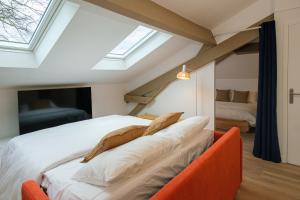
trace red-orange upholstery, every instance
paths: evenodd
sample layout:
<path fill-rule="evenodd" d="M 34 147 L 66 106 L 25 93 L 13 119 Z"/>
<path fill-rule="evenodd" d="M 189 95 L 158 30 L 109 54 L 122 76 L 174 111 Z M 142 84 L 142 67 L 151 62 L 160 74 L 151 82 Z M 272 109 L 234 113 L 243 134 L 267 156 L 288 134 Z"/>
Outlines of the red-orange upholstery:
<path fill-rule="evenodd" d="M 239 187 L 242 180 L 242 143 L 240 137 L 240 132 L 238 128 L 233 128 L 224 134 L 216 132 L 215 135 L 215 143 L 203 154 L 194 161 L 184 170 L 177 176 L 168 183 L 157 193 L 150 200 L 230 200 L 234 199 L 235 194 Z"/>
<path fill-rule="evenodd" d="M 233 128 L 224 134 L 219 132 L 214 132 L 214 144 L 203 154 L 194 161 L 184 170 L 177 176 L 168 183 L 157 193 L 150 200 L 232 200 L 242 181 L 242 143 L 240 137 L 240 132 L 238 128 Z M 49 200 L 48 198 L 35 181 L 29 180 L 22 184 L 22 200 Z"/>
<path fill-rule="evenodd" d="M 49 198 L 47 196 L 42 190 L 36 182 L 32 180 L 28 180 L 22 184 L 22 200 L 49 200 Z"/>

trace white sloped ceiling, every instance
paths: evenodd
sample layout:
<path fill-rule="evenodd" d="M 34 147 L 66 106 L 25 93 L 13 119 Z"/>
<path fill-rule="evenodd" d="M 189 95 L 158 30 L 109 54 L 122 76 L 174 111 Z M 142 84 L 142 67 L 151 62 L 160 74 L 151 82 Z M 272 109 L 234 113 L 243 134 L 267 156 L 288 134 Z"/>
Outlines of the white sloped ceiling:
<path fill-rule="evenodd" d="M 131 79 L 148 70 L 188 45 L 195 43 L 190 40 L 178 36 L 174 36 L 164 44 L 141 60 L 129 69 L 124 71 L 112 71 L 92 70 L 93 67 L 111 50 L 141 23 L 98 7 L 82 2 L 77 2 L 81 6 L 73 18 L 38 68 L 16 68 L 0 67 L 0 87 L 28 86 L 35 85 L 79 84 L 94 83 L 121 83 L 126 82 Z M 195 53 L 191 51 L 191 56 Z"/>

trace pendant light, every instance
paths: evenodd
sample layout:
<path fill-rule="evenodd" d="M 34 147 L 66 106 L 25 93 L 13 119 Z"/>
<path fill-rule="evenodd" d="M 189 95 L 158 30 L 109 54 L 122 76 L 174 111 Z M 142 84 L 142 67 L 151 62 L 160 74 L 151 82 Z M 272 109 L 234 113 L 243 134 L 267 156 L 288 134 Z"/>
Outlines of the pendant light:
<path fill-rule="evenodd" d="M 190 78 L 190 73 L 188 70 L 187 72 L 186 65 L 184 65 L 183 64 L 182 69 L 181 71 L 177 73 L 177 79 L 184 80 L 189 80 Z"/>

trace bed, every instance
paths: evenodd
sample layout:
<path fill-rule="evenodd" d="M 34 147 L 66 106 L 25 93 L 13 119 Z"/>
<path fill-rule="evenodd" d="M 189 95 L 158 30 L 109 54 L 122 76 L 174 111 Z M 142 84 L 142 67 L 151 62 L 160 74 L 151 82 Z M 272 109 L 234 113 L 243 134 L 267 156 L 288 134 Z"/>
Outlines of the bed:
<path fill-rule="evenodd" d="M 214 143 L 210 148 L 197 158 L 178 175 L 166 184 L 155 194 L 149 199 L 153 200 L 232 200 L 234 197 L 242 181 L 242 141 L 240 137 L 240 133 L 238 128 L 231 128 L 227 133 L 214 132 Z M 22 194 L 23 200 L 50 200 L 34 180 L 28 180 L 22 184 Z"/>
<path fill-rule="evenodd" d="M 43 186 L 51 199 L 115 199 L 147 199 L 154 195 L 157 191 L 167 183 L 207 149 L 213 143 L 213 133 L 207 130 L 203 130 L 198 133 L 184 145 L 182 145 L 169 156 L 162 160 L 145 167 L 142 171 L 133 175 L 129 180 L 124 180 L 108 187 L 101 187 L 76 181 L 71 178 L 75 171 L 83 165 L 80 160 L 97 142 L 109 132 L 116 129 L 130 125 L 148 125 L 151 121 L 134 117 L 113 115 L 64 125 L 38 131 L 15 138 L 9 142 L 3 153 L 0 171 L 0 199 L 21 199 L 21 185 L 27 180 L 32 179 Z M 37 194 L 32 194 L 29 189 L 29 193 L 23 194 L 23 198 L 31 194 L 39 199 L 43 199 Z M 234 162 L 240 164 L 240 161 L 235 159 Z"/>
<path fill-rule="evenodd" d="M 257 107 L 256 103 L 242 103 L 228 102 L 216 101 L 216 127 L 217 129 L 226 130 L 230 129 L 232 127 L 239 127 L 241 130 L 241 132 L 247 132 L 249 131 L 251 127 L 255 127 L 256 123 L 256 107 Z"/>

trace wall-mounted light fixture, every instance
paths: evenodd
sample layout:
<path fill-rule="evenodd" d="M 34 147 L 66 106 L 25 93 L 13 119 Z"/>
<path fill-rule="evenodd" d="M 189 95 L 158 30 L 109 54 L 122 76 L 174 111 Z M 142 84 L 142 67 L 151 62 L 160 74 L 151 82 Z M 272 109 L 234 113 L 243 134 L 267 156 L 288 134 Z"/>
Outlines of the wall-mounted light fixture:
<path fill-rule="evenodd" d="M 189 80 L 190 78 L 190 73 L 188 70 L 187 72 L 186 65 L 184 65 L 183 64 L 182 69 L 181 71 L 177 73 L 177 79 L 184 80 Z"/>

